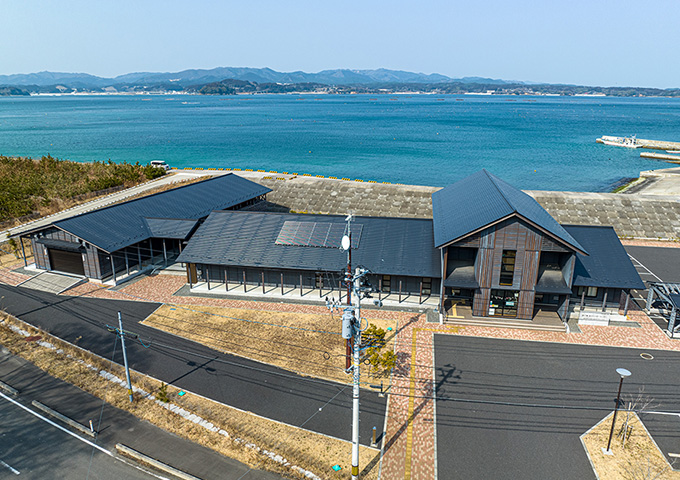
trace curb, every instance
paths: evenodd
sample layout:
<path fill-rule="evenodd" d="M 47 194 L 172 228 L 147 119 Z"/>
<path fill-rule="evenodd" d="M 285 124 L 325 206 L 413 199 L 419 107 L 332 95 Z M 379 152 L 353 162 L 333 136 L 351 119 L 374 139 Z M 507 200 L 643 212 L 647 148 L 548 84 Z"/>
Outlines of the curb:
<path fill-rule="evenodd" d="M 201 479 L 170 466 L 137 451 L 120 443 L 116 445 L 116 450 L 121 454 L 125 454 L 133 459 L 150 465 L 164 472 L 185 480 L 201 480 Z"/>
<path fill-rule="evenodd" d="M 89 436 L 95 438 L 97 434 L 91 430 L 87 427 L 54 410 L 39 402 L 35 400 L 31 404 L 35 407 L 65 423 L 75 429 Z"/>
<path fill-rule="evenodd" d="M 0 390 L 2 390 L 12 396 L 18 396 L 20 392 L 16 389 L 12 387 L 1 381 L 0 382 Z"/>

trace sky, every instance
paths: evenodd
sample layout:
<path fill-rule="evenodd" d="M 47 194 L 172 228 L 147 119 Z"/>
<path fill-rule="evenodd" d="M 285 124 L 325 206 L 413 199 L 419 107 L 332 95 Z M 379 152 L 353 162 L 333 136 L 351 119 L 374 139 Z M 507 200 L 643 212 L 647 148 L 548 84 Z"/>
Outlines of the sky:
<path fill-rule="evenodd" d="M 79 72 L 108 77 L 134 72 L 171 72 L 194 68 L 235 67 L 268 67 L 278 71 L 315 72 L 326 69 L 390 69 L 442 74 L 452 77 L 477 76 L 510 80 L 602 86 L 680 87 L 680 1 L 676 0 L 602 0 L 410 1 L 238 0 L 149 1 L 105 0 L 0 0 L 0 74 L 30 73 L 42 71 Z"/>

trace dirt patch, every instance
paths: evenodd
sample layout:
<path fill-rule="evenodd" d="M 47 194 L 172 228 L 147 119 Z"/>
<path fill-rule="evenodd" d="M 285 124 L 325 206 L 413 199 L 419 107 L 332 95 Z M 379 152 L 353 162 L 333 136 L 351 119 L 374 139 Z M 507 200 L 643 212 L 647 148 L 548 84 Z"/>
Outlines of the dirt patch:
<path fill-rule="evenodd" d="M 605 455 L 601 448 L 606 448 L 611 427 L 612 413 L 591 430 L 581 437 L 594 468 L 600 480 L 616 480 L 623 479 L 638 480 L 653 479 L 658 480 L 669 479 L 680 479 L 680 472 L 673 471 L 671 466 L 655 444 L 637 415 L 631 412 L 627 426 L 632 427 L 631 434 L 627 439 L 624 448 L 622 436 L 617 436 L 621 431 L 627 416 L 626 412 L 619 412 L 614 431 L 611 447 L 612 455 Z"/>
<path fill-rule="evenodd" d="M 104 379 L 98 371 L 104 370 L 125 379 L 122 367 L 57 339 L 10 316 L 3 315 L 3 322 L 0 326 L 0 343 L 9 349 L 13 354 L 26 359 L 51 375 L 71 383 L 121 409 L 125 410 L 166 430 L 212 449 L 223 455 L 233 458 L 255 468 L 275 471 L 291 478 L 303 477 L 269 458 L 261 452 L 265 450 L 283 456 L 289 463 L 311 471 L 323 478 L 336 479 L 344 478 L 351 467 L 351 443 L 335 439 L 255 416 L 189 393 L 182 396 L 177 394 L 181 391 L 171 386 L 167 387 L 167 396 L 170 402 L 210 422 L 218 428 L 228 431 L 229 437 L 208 430 L 195 423 L 169 411 L 156 403 L 154 399 L 135 394 L 135 402 L 129 403 L 125 388 Z M 361 446 L 360 453 L 360 464 L 364 470 L 361 478 L 378 479 L 379 451 Z M 133 386 L 155 394 L 159 392 L 162 383 L 132 370 L 131 374 Z M 44 346 L 37 342 L 27 342 L 26 337 L 11 330 L 10 325 L 18 326 L 33 336 L 41 335 L 44 340 L 62 349 L 62 353 Z M 331 467 L 338 463 L 342 468 L 340 473 L 334 472 Z M 249 444 L 259 447 L 260 451 L 248 447 Z"/>
<path fill-rule="evenodd" d="M 341 318 L 339 313 L 316 314 L 290 313 L 218 307 L 178 305 L 164 305 L 142 323 L 197 342 L 219 351 L 245 357 L 280 367 L 301 374 L 347 383 L 352 380 L 345 372 L 346 353 L 345 342 L 341 336 Z M 385 330 L 395 331 L 397 321 L 383 318 L 368 318 L 369 322 Z M 369 383 L 387 381 L 383 377 L 371 374 L 367 365 L 362 371 L 362 378 Z M 384 349 L 393 350 L 393 345 L 388 342 Z M 388 334 L 387 339 L 394 338 Z"/>

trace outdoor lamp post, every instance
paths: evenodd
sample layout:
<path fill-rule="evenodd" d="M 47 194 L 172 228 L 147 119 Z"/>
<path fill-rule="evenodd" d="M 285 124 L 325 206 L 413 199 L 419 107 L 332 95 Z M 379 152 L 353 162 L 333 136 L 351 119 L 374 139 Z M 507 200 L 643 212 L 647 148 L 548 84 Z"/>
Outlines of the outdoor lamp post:
<path fill-rule="evenodd" d="M 620 380 L 615 407 L 612 424 L 610 431 L 607 448 L 604 453 L 608 454 L 612 454 L 610 449 L 618 410 L 620 401 L 620 398 L 623 380 L 632 374 L 629 370 L 623 368 L 619 368 L 615 370 L 620 376 Z"/>

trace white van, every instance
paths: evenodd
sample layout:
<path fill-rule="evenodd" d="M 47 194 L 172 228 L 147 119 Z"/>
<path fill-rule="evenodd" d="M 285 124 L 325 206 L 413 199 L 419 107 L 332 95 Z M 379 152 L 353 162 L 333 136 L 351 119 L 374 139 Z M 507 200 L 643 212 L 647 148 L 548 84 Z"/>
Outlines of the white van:
<path fill-rule="evenodd" d="M 165 171 L 170 170 L 170 166 L 164 161 L 160 160 L 152 160 L 150 163 L 151 166 L 164 169 Z"/>

